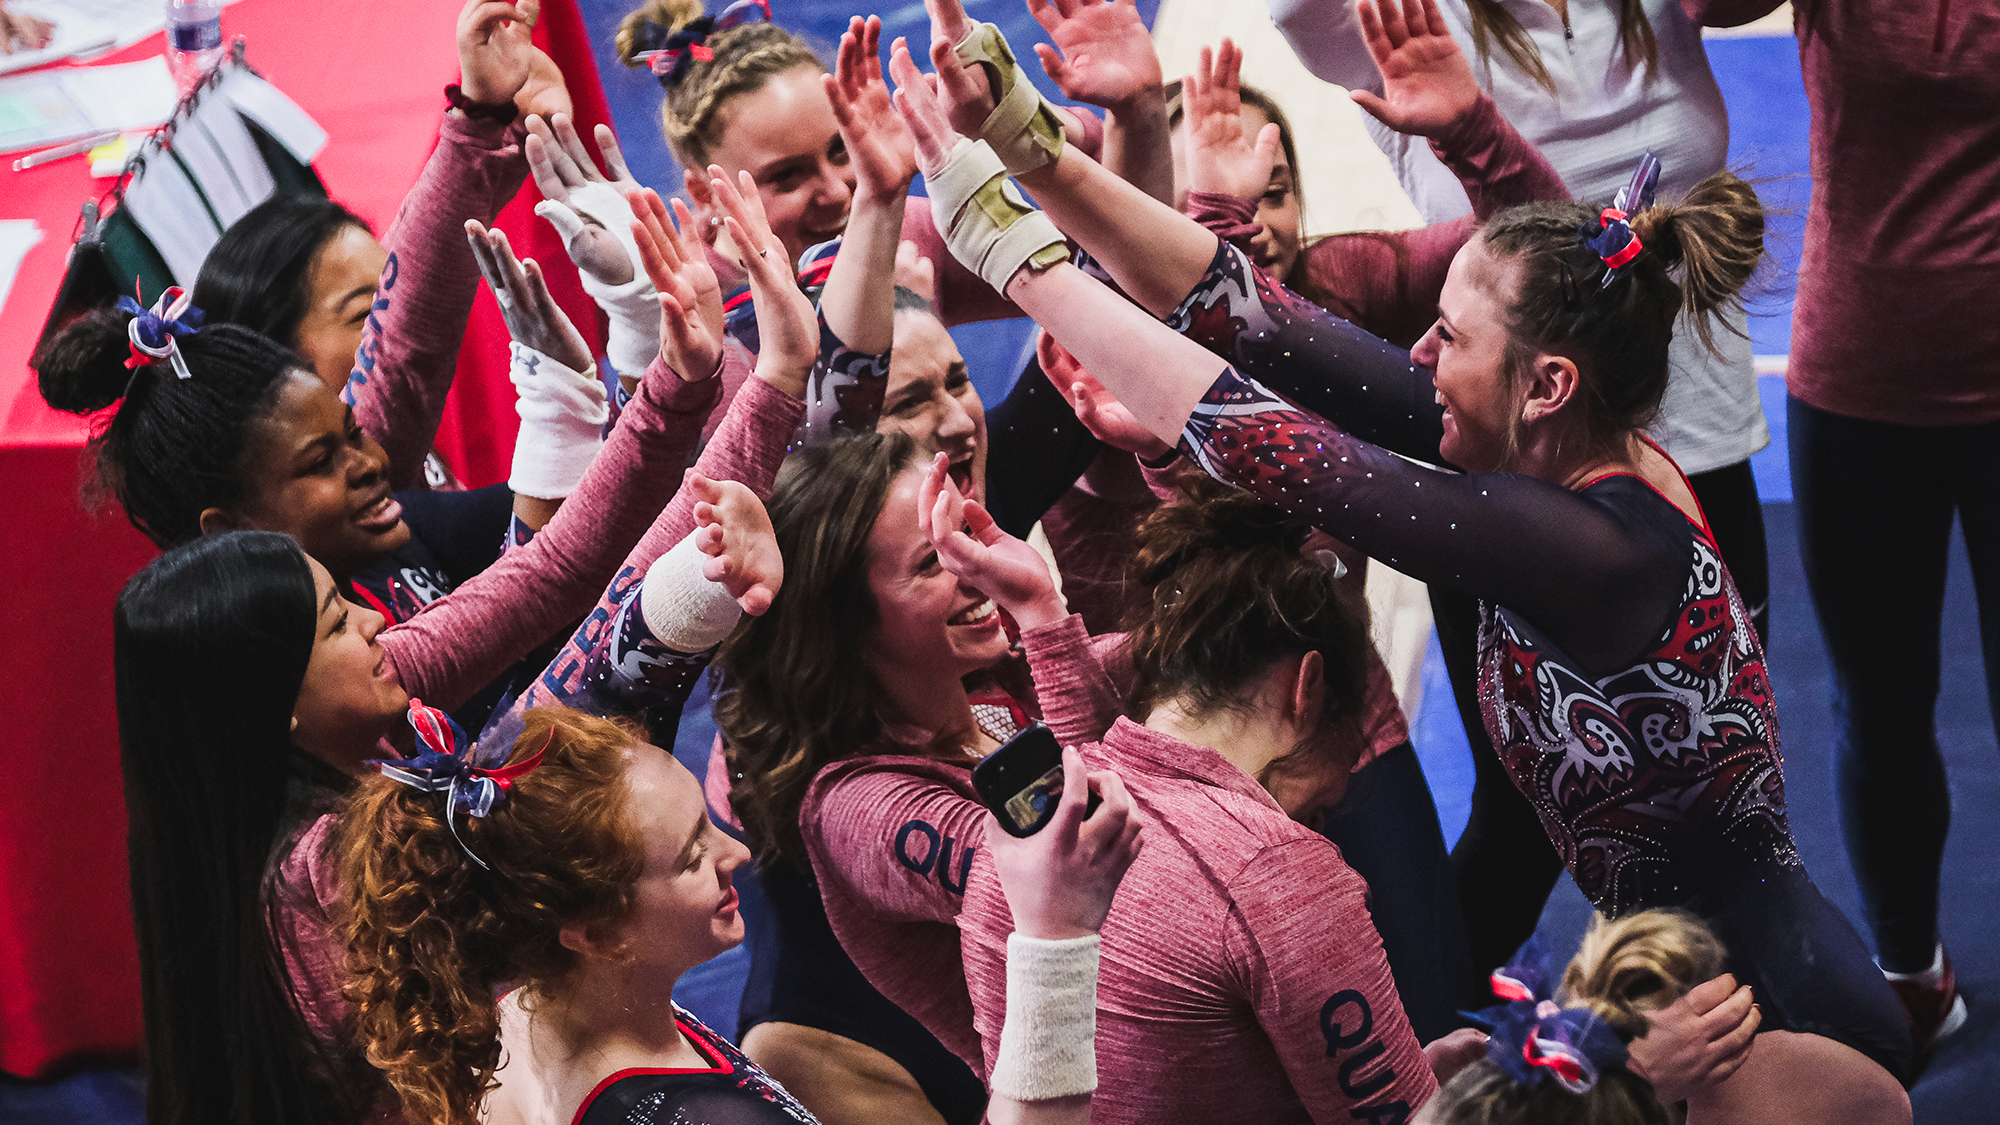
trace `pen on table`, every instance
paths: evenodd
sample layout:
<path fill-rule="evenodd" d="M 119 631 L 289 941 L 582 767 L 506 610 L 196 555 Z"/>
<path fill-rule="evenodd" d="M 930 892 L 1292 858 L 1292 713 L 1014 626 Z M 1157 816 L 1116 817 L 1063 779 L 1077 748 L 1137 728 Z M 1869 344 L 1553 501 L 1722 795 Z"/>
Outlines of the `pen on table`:
<path fill-rule="evenodd" d="M 30 154 L 15 160 L 12 165 L 14 171 L 20 171 L 62 158 L 87 152 L 100 145 L 117 139 L 120 133 L 115 129 L 101 131 L 69 143 Z"/>

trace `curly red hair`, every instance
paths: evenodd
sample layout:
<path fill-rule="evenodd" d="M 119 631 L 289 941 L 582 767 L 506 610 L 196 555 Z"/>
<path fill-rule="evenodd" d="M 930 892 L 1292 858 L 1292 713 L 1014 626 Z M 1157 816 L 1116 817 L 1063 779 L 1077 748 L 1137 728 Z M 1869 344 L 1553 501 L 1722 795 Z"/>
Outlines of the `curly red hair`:
<path fill-rule="evenodd" d="M 514 782 L 509 798 L 484 818 L 457 815 L 458 841 L 444 818 L 447 798 L 377 776 L 363 780 L 342 818 L 336 844 L 343 892 L 340 940 L 346 950 L 346 996 L 355 1007 L 355 1032 L 371 1064 L 383 1071 L 411 1119 L 453 1125 L 476 1125 L 478 1103 L 492 1087 L 500 1055 L 496 984 L 517 983 L 531 996 L 558 985 L 577 966 L 578 955 L 560 942 L 565 926 L 614 923 L 627 915 L 643 864 L 643 846 L 631 824 L 624 782 L 632 748 L 644 738 L 627 724 L 563 709 L 532 709 L 507 760 L 520 761 L 546 746 L 543 764 Z M 482 869 L 466 848 L 491 867 Z"/>

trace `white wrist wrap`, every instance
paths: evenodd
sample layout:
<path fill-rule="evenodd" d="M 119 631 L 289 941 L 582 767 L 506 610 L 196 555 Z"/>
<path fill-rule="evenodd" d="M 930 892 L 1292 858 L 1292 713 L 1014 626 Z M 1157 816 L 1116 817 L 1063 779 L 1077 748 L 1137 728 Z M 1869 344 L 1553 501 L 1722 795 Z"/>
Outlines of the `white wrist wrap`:
<path fill-rule="evenodd" d="M 565 498 L 576 487 L 602 443 L 601 430 L 609 415 L 606 393 L 593 364 L 580 373 L 517 341 L 510 342 L 510 376 L 517 390 L 517 411 L 521 418 L 508 485 L 518 495 L 550 500 Z"/>
<path fill-rule="evenodd" d="M 707 580 L 702 573 L 707 556 L 696 547 L 696 534 L 690 534 L 653 562 L 645 577 L 641 594 L 641 609 L 647 626 L 657 640 L 674 651 L 691 654 L 703 652 L 724 640 L 742 617 L 742 610 L 723 584 Z"/>
<path fill-rule="evenodd" d="M 1020 1101 L 1036 1101 L 1091 1093 L 1098 1085 L 1094 1047 L 1096 998 L 1100 939 L 1097 935 L 1057 940 L 1029 938 L 1017 932 L 1009 935 L 1007 957 L 1007 1009 L 997 1056 L 988 1084 L 994 1093 Z"/>
<path fill-rule="evenodd" d="M 1005 172 L 998 157 L 984 141 L 960 140 L 942 167 L 925 177 L 933 219 L 955 256 L 1002 295 L 1008 282 L 1025 266 L 1046 268 L 1069 257 L 1064 237 L 1045 214 L 1029 206 Z"/>
<path fill-rule="evenodd" d="M 595 220 L 622 245 L 632 268 L 632 279 L 621 285 L 606 285 L 587 270 L 578 269 L 584 291 L 605 311 L 608 322 L 606 353 L 619 375 L 638 378 L 659 352 L 659 308 L 657 291 L 646 273 L 630 228 L 636 218 L 628 202 L 608 183 L 592 182 L 570 189 L 567 204 L 546 200 L 536 205 L 535 211 L 553 224 L 568 244 L 584 228 L 578 214 Z"/>

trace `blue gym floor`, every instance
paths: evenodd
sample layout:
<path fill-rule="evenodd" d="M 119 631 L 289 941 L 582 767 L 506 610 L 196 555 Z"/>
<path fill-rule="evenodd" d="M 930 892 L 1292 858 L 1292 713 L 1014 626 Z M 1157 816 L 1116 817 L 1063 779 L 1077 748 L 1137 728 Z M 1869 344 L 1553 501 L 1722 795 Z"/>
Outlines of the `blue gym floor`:
<path fill-rule="evenodd" d="M 2000 755 L 1979 669 L 1978 617 L 1962 548 L 1955 538 L 1944 617 L 1944 666 L 1948 672 L 1936 714 L 1958 811 L 1946 855 L 1942 923 L 1972 1015 L 1967 1026 L 1939 1050 L 1912 1094 L 1918 1125 L 1968 1125 L 2000 1119 L 1989 1097 L 2000 1081 L 1983 1075 L 2000 1057 L 1993 1035 L 2000 1018 L 2000 933 L 1992 928 L 2000 882 L 1992 861 L 2000 852 L 2000 825 L 1988 813 L 2000 804 Z M 1761 387 L 1774 444 L 1753 460 L 1767 520 L 1772 576 L 1770 670 L 1780 703 L 1792 824 L 1808 867 L 1827 896 L 1853 916 L 1859 902 L 1838 832 L 1832 792 L 1830 690 L 1826 655 L 1806 592 L 1797 549 L 1785 450 L 1782 380 L 1766 376 Z M 1806 106 L 1791 38 L 1709 40 L 1710 57 L 1731 109 L 1733 162 L 1781 212 L 1772 222 L 1770 272 L 1752 306 L 1752 333 L 1759 356 L 1781 356 L 1789 350 L 1790 308 L 1807 199 Z M 0 1125 L 136 1125 L 143 1120 L 143 1085 L 131 1069 L 97 1068 L 54 1083 L 28 1084 L 0 1078 Z M 619 66 L 608 44 L 630 0 L 582 0 L 622 142 L 637 176 L 664 191 L 679 187 L 680 175 L 658 137 L 658 89 L 647 75 Z M 1472 773 L 1469 753 L 1433 642 L 1413 731 L 1449 840 L 1455 840 L 1466 820 Z M 986 401 L 997 401 L 1015 375 L 1029 328 L 1021 321 L 955 332 Z M 683 982 L 681 1000 L 720 1030 L 732 1029 L 747 956 L 741 948 L 698 970 Z M 1565 876 L 1544 915 L 1537 941 L 1544 950 L 1572 950 L 1589 916 L 1588 906 Z M 787 0 L 783 20 L 833 42 L 853 5 L 821 0 Z M 1018 0 L 976 0 L 967 6 L 1004 26 L 1020 53 L 1039 32 Z M 676 752 L 698 772 L 704 767 L 713 731 L 704 707 L 691 706 Z M 891 32 L 922 36 L 923 7 L 912 1 L 882 11 Z M 1140 3 L 1150 19 L 1156 0 Z M 758 904 L 746 895 L 746 916 Z"/>

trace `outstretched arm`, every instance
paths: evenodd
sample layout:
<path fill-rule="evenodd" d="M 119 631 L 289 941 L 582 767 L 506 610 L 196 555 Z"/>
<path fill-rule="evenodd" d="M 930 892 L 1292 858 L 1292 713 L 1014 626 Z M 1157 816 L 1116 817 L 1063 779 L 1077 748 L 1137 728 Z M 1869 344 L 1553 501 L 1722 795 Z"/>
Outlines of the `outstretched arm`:
<path fill-rule="evenodd" d="M 457 116 L 454 110 L 440 125 L 440 142 L 382 240 L 389 253 L 342 398 L 355 409 L 358 424 L 385 447 L 393 489 L 421 487 L 424 463 L 439 426 L 480 275 L 461 228 L 468 217 L 489 224 L 520 188 L 527 170 L 520 148 L 510 140 L 507 125 Z M 528 41 L 529 9 L 493 0 L 468 0 L 458 18 L 458 43 L 463 91 L 476 102 L 495 104 L 514 99 L 536 77 L 539 53 Z"/>

